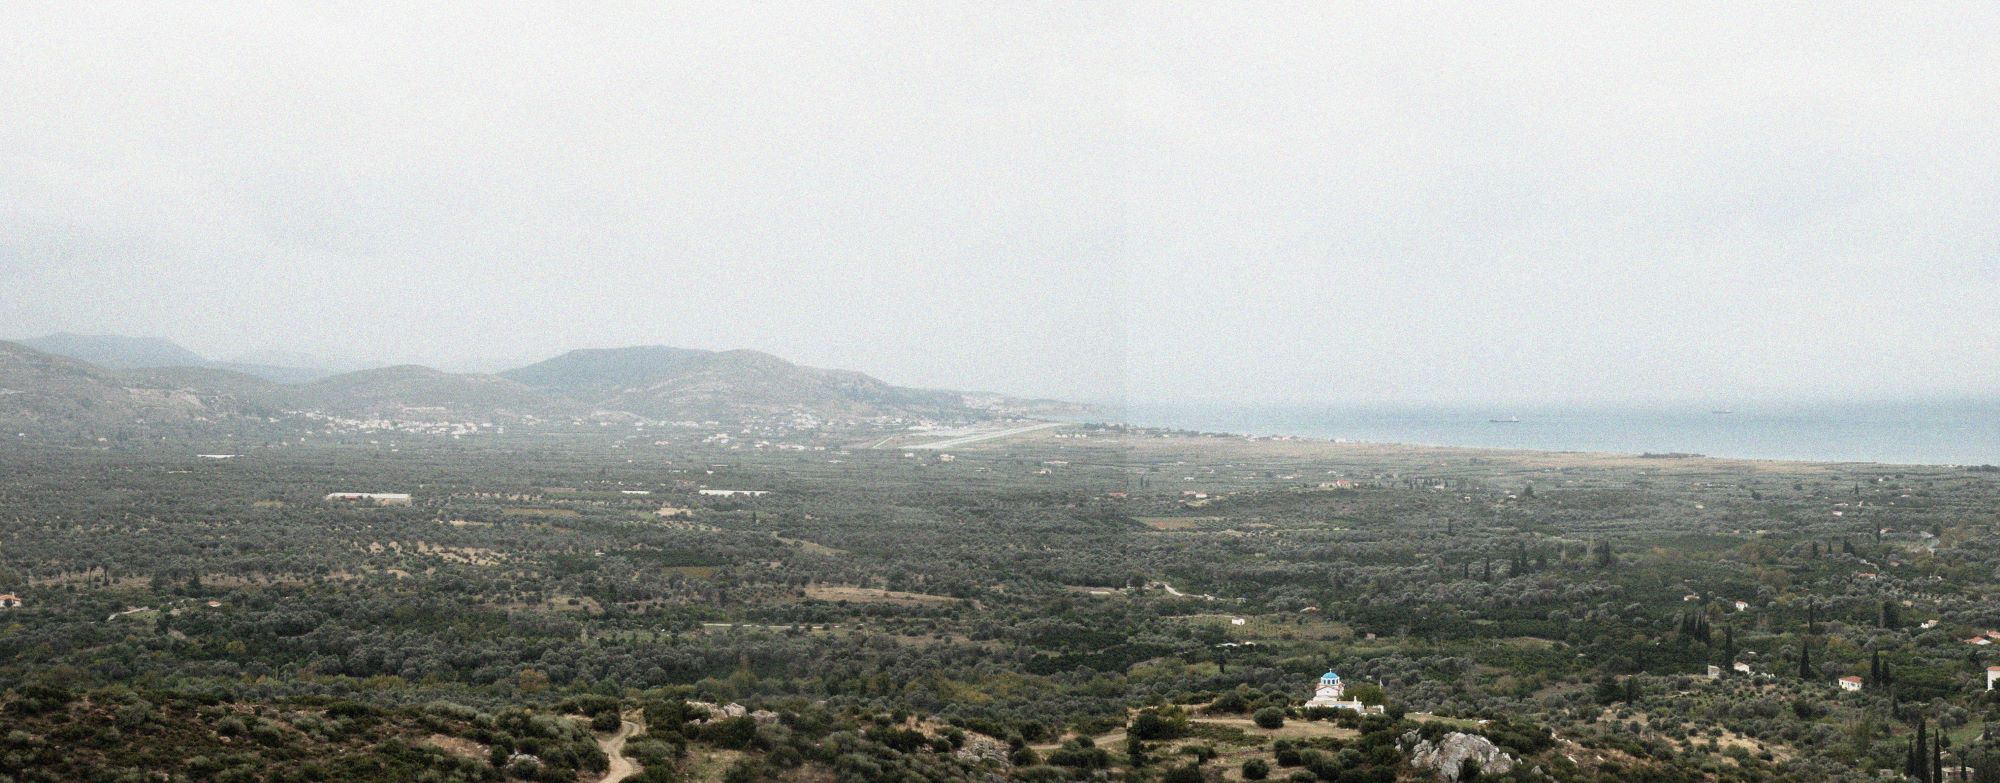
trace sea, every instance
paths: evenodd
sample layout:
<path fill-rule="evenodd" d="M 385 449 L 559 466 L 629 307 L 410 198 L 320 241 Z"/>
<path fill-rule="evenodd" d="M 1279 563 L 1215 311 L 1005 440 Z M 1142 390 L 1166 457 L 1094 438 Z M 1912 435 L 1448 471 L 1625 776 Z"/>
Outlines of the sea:
<path fill-rule="evenodd" d="M 2000 465 L 2000 398 L 1972 400 L 1812 403 L 1766 403 L 1722 408 L 1702 405 L 1584 406 L 1289 406 L 1198 404 L 1125 404 L 1109 417 L 1133 425 L 1252 435 L 1283 435 L 1373 443 L 1639 454 L 1679 453 L 1732 458 L 1907 464 Z"/>

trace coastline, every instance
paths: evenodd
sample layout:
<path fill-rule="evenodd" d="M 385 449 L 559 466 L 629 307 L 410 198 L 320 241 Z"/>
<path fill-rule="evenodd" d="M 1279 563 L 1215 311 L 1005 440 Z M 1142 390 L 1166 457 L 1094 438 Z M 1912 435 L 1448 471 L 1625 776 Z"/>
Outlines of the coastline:
<path fill-rule="evenodd" d="M 1211 405 L 1099 407 L 1099 414 L 1080 421 L 1162 430 L 1259 438 L 1300 438 L 1334 443 L 1512 452 L 1574 453 L 1639 457 L 1681 455 L 1720 459 L 1839 464 L 1915 465 L 1971 467 L 2000 464 L 2000 401 L 1969 401 L 1767 405 L 1723 414 L 1703 406 L 1581 406 L 1570 408 L 1379 407 Z M 1493 413 L 1519 417 L 1520 421 L 1494 421 Z"/>

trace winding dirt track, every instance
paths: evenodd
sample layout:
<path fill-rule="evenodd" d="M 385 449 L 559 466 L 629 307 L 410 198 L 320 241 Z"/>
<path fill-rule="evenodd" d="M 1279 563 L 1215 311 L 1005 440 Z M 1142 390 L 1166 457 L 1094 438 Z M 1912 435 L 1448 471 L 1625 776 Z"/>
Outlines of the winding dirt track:
<path fill-rule="evenodd" d="M 639 773 L 641 769 L 640 765 L 623 755 L 623 748 L 628 738 L 642 730 L 642 725 L 632 719 L 627 719 L 622 722 L 618 732 L 597 738 L 598 744 L 609 759 L 608 772 L 598 783 L 617 783 Z"/>

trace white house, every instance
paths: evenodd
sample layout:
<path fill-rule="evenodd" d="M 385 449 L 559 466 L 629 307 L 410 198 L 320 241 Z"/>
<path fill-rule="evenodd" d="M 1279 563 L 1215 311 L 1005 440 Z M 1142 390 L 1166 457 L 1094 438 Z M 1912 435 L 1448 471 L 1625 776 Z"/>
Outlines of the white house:
<path fill-rule="evenodd" d="M 1707 665 L 1707 677 L 1710 679 L 1719 679 L 1722 674 L 1722 668 L 1716 665 Z"/>
<path fill-rule="evenodd" d="M 0 609 L 5 609 L 18 608 L 22 606 L 22 601 L 17 595 L 10 593 L 5 594 L 0 594 Z"/>
<path fill-rule="evenodd" d="M 1748 602 L 1741 600 L 1736 600 L 1733 605 L 1737 611 L 1745 611 L 1751 606 Z"/>
<path fill-rule="evenodd" d="M 1246 620 L 1243 618 L 1237 617 L 1239 618 L 1232 618 L 1230 623 L 1234 626 L 1242 626 L 1246 624 Z"/>
<path fill-rule="evenodd" d="M 1991 666 L 1986 669 L 1987 686 L 1987 690 L 1991 691 L 1995 689 L 1996 682 L 2000 682 L 2000 666 Z"/>
<path fill-rule="evenodd" d="M 1839 678 L 1838 685 L 1843 691 L 1859 692 L 1863 687 L 1863 678 L 1856 676 L 1847 676 Z"/>
<path fill-rule="evenodd" d="M 726 497 L 740 495 L 755 497 L 767 494 L 768 491 L 758 490 L 739 490 L 717 489 L 699 489 L 699 494 L 705 496 L 713 496 Z"/>
<path fill-rule="evenodd" d="M 1737 662 L 1732 667 L 1734 671 L 1745 674 L 1751 674 L 1752 672 L 1751 666 L 1746 662 Z"/>

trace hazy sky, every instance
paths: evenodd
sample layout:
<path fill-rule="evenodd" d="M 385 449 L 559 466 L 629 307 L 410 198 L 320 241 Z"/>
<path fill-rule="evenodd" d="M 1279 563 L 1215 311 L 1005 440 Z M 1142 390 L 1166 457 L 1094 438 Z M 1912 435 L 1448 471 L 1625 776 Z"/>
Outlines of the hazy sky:
<path fill-rule="evenodd" d="M 0 337 L 69 331 L 167 336 L 211 356 L 268 348 L 491 368 L 576 348 L 639 344 L 759 348 L 810 364 L 861 369 L 896 382 L 1100 399 L 1302 401 L 1516 401 L 1995 393 L 2000 377 L 2000 4 L 1615 4 L 1561 10 L 1546 4 L 779 4 L 539 4 L 213 6 L 9 2 L 0 6 Z"/>

